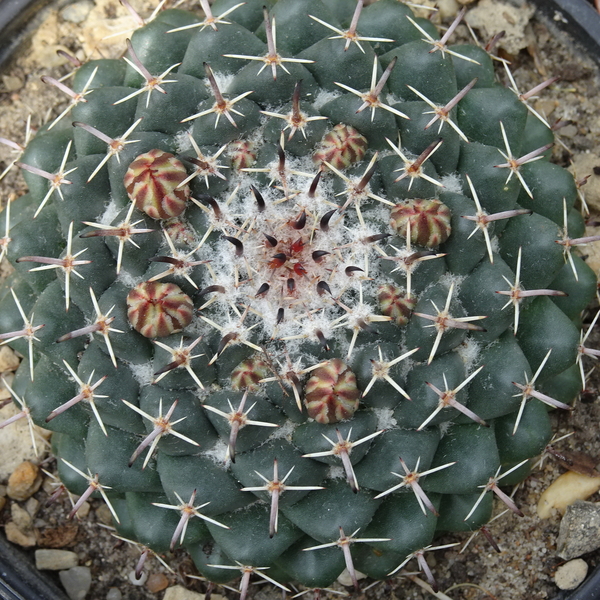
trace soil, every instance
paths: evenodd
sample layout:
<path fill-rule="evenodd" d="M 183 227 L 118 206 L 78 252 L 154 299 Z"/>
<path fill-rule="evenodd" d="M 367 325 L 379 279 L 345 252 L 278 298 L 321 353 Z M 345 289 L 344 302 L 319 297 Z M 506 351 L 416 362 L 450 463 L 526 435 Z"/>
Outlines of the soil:
<path fill-rule="evenodd" d="M 558 591 L 553 581 L 553 573 L 563 561 L 556 556 L 556 540 L 560 519 L 558 513 L 546 520 L 539 519 L 535 510 L 539 495 L 564 469 L 551 457 L 518 488 L 515 499 L 525 514 L 523 518 L 508 514 L 490 524 L 490 532 L 500 545 L 501 553 L 495 552 L 483 536 L 476 537 L 464 553 L 458 553 L 467 537 L 447 536 L 435 541 L 440 544 L 459 541 L 461 546 L 428 555 L 428 561 L 435 574 L 444 598 L 471 600 L 518 598 L 540 600 L 554 597 Z M 22 143 L 28 114 L 32 116 L 32 127 L 37 128 L 65 106 L 65 96 L 55 88 L 41 83 L 40 76 L 65 77 L 71 66 L 54 52 L 59 48 L 84 59 L 100 52 L 104 56 L 113 56 L 124 48 L 124 35 L 109 44 L 102 40 L 102 36 L 131 28 L 132 22 L 124 8 L 112 0 L 82 0 L 71 6 L 80 11 L 71 14 L 53 6 L 47 11 L 33 41 L 25 41 L 18 55 L 0 69 L 0 136 Z M 593 162 L 600 151 L 600 117 L 597 111 L 597 96 L 600 83 L 598 65 L 578 52 L 573 42 L 551 23 L 541 22 L 535 14 L 525 29 L 528 46 L 517 54 L 509 55 L 501 49 L 500 54 L 512 62 L 512 71 L 520 91 L 527 90 L 556 74 L 562 78 L 543 92 L 534 106 L 545 113 L 550 122 L 563 122 L 557 133 L 562 144 L 555 144 L 554 160 L 565 167 L 584 158 L 592 160 L 593 171 L 577 172 L 578 179 L 591 173 L 590 187 L 600 181 L 600 157 L 596 166 Z M 163 595 L 149 591 L 148 585 L 134 586 L 128 578 L 140 555 L 140 550 L 112 537 L 104 505 L 94 500 L 87 518 L 73 522 L 66 519 L 71 507 L 66 495 L 50 506 L 44 506 L 51 490 L 48 481 L 35 496 L 41 502 L 33 521 L 38 547 L 59 547 L 77 552 L 81 565 L 90 566 L 93 580 L 89 598 L 103 600 L 112 587 L 119 589 L 124 598 L 131 600 L 153 600 Z M 573 412 L 553 413 L 557 434 L 575 433 L 557 446 L 561 450 L 580 450 L 600 462 L 600 434 L 596 424 L 600 422 L 600 378 L 594 373 Z M 176 552 L 166 560 L 174 572 L 169 572 L 154 558 L 149 559 L 147 569 L 149 573 L 165 573 L 170 583 L 205 593 L 207 584 L 188 578 L 186 574 L 196 574 L 193 564 L 184 552 Z M 434 597 L 409 578 L 399 578 L 375 584 L 356 597 L 423 600 Z M 17 169 L 12 169 L 0 184 L 0 198 L 3 204 L 10 194 L 22 195 L 27 189 Z M 281 592 L 270 586 L 252 587 L 251 597 L 260 600 L 281 599 Z M 441 0 L 446 25 L 459 7 L 453 0 Z M 11 160 L 10 149 L 0 144 L 0 173 Z M 600 563 L 599 551 L 584 556 L 591 570 Z M 9 520 L 10 510 L 7 502 L 3 511 L 0 507 L 0 525 Z M 600 348 L 600 332 L 594 331 L 588 346 Z M 142 15 L 149 15 L 152 9 L 141 2 L 134 4 Z M 462 24 L 455 33 L 457 41 L 470 36 Z M 583 321 L 588 325 L 597 308 L 591 306 Z M 53 472 L 53 458 L 46 458 L 45 468 Z M 590 222 L 599 221 L 596 207 L 589 218 Z M 228 598 L 236 598 L 236 593 L 217 589 Z M 472 9 L 478 3 L 460 0 Z M 5 274 L 9 268 L 5 262 L 0 268 Z M 499 68 L 500 79 L 507 79 Z"/>

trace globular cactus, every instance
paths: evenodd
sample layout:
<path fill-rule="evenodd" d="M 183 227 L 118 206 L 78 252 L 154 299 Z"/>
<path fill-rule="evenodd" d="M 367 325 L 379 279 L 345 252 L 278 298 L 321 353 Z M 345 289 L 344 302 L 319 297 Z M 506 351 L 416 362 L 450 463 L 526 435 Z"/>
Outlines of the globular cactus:
<path fill-rule="evenodd" d="M 103 495 L 120 534 L 163 554 L 184 545 L 205 578 L 222 584 L 240 576 L 243 595 L 253 573 L 284 588 L 291 581 L 313 589 L 329 586 L 346 568 L 357 587 L 357 572 L 379 579 L 397 573 L 412 557 L 436 587 L 423 555 L 440 531 L 475 531 L 490 519 L 494 493 L 521 512 L 499 487 L 520 481 L 551 437 L 548 407 L 566 408 L 581 389 L 582 356 L 595 353 L 580 338 L 580 314 L 595 294 L 596 275 L 572 249 L 587 242 L 572 175 L 548 161 L 554 133 L 528 105 L 529 96 L 497 84 L 491 55 L 483 47 L 449 44 L 456 22 L 441 39 L 433 25 L 396 0 L 379 0 L 366 7 L 358 0 L 251 0 L 202 2 L 204 17 L 169 8 L 134 32 L 122 60 L 96 59 L 80 66 L 69 84 L 48 80 L 70 94 L 68 110 L 38 133 L 17 158 L 30 191 L 2 215 L 2 251 L 16 268 L 0 295 L 0 338 L 25 356 L 14 382 L 14 396 L 28 418 L 51 431 L 60 476 L 68 489 L 84 498 Z"/>

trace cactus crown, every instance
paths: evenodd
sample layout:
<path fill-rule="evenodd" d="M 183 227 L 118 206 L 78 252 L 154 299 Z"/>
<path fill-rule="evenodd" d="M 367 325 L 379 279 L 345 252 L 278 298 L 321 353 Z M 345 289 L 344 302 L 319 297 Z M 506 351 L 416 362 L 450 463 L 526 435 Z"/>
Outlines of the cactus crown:
<path fill-rule="evenodd" d="M 578 316 L 595 293 L 596 276 L 571 248 L 586 241 L 572 176 L 548 160 L 554 133 L 521 94 L 497 84 L 491 56 L 485 48 L 449 43 L 463 12 L 441 38 L 431 23 L 397 0 L 379 0 L 364 8 L 362 0 L 295 0 L 232 2 L 203 0 L 204 17 L 169 8 L 135 31 L 122 60 L 93 60 L 78 68 L 69 86 L 47 78 L 71 97 L 68 108 L 23 148 L 18 160 L 31 191 L 3 216 L 2 252 L 17 268 L 0 296 L 0 338 L 25 355 L 12 392 L 32 422 L 51 429 L 61 479 L 81 500 L 101 494 L 110 507 L 119 533 L 163 554 L 183 544 L 203 576 L 220 584 L 240 576 L 243 595 L 253 573 L 285 589 L 290 580 L 312 589 L 327 587 L 346 569 L 356 587 L 358 571 L 378 579 L 398 572 L 414 557 L 434 588 L 436 584 L 423 556 L 438 531 L 474 531 L 490 519 L 494 493 L 520 512 L 498 486 L 520 481 L 551 436 L 547 407 L 567 408 L 581 387 L 581 357 L 589 351 L 580 340 Z"/>

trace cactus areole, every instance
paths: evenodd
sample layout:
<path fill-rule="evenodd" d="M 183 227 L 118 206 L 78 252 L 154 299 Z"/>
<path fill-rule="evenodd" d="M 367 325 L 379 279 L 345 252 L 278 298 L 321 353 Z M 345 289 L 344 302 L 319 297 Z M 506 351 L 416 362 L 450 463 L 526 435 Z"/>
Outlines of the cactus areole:
<path fill-rule="evenodd" d="M 131 35 L 123 60 L 90 60 L 59 88 L 69 93 L 69 106 L 33 138 L 16 159 L 31 190 L 1 214 L 2 252 L 16 267 L 0 294 L 0 339 L 25 356 L 10 390 L 24 417 L 53 431 L 53 449 L 64 486 L 82 498 L 102 496 L 110 507 L 118 533 L 164 556 L 184 546 L 202 576 L 219 584 L 239 578 L 243 596 L 255 575 L 286 589 L 292 583 L 309 589 L 329 586 L 345 569 L 357 588 L 359 572 L 378 580 L 400 573 L 412 558 L 435 590 L 435 580 L 423 557 L 440 531 L 476 532 L 490 519 L 495 495 L 521 513 L 500 487 L 522 480 L 551 437 L 549 409 L 567 410 L 584 383 L 582 357 L 591 353 L 580 330 L 580 314 L 595 294 L 596 277 L 574 248 L 587 242 L 572 175 L 548 161 L 554 133 L 528 103 L 529 94 L 498 84 L 489 50 L 476 46 L 451 46 L 452 26 L 441 39 L 434 26 L 397 0 L 379 0 L 367 6 L 331 0 L 228 1 L 217 0 L 198 14 L 166 9 Z"/>

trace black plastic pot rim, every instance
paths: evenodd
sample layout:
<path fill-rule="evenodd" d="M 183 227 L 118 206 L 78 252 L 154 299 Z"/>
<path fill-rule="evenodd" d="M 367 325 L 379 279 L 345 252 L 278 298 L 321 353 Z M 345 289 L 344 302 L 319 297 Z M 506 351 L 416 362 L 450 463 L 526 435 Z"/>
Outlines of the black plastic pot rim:
<path fill-rule="evenodd" d="M 37 26 L 41 10 L 53 0 L 0 0 L 0 65 L 7 61 L 12 54 L 29 32 Z"/>
<path fill-rule="evenodd" d="M 576 590 L 570 592 L 566 591 L 562 591 L 551 600 L 600 600 L 600 564 Z"/>
<path fill-rule="evenodd" d="M 600 15 L 587 0 L 528 0 L 558 28 L 567 32 L 573 39 L 595 62 L 600 63 Z"/>
<path fill-rule="evenodd" d="M 22 551 L 6 541 L 4 535 L 0 533 L 0 600 L 68 600 L 66 596 L 52 581 L 37 570 L 29 557 Z"/>
<path fill-rule="evenodd" d="M 11 545 L 0 534 L 0 600 L 66 600 L 66 596 L 50 581 L 37 571 L 31 561 L 20 551 Z M 600 14 L 585 0 L 529 0 L 543 14 L 559 28 L 566 31 L 596 62 L 600 63 Z M 36 26 L 40 11 L 52 0 L 0 0 L 0 66 L 8 59 L 24 38 Z M 561 592 L 552 600 L 600 600 L 600 566 L 598 566 L 577 590 L 570 592 Z"/>

